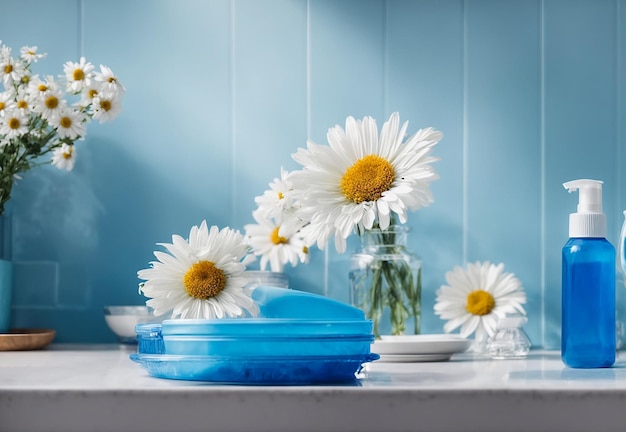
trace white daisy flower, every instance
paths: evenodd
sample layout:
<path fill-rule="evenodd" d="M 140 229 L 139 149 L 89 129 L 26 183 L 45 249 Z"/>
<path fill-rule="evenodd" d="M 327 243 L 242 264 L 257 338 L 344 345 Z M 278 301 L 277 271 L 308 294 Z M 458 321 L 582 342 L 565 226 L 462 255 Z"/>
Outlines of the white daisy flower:
<path fill-rule="evenodd" d="M 304 224 L 303 222 L 288 223 L 278 225 L 271 219 L 264 218 L 258 210 L 253 212 L 253 216 L 257 223 L 245 225 L 245 229 L 248 243 L 253 251 L 254 255 L 261 257 L 260 264 L 260 270 L 265 270 L 269 263 L 272 272 L 282 272 L 285 264 L 289 263 L 295 267 L 299 262 L 308 263 L 308 248 L 305 243 L 300 231 Z"/>
<path fill-rule="evenodd" d="M 26 68 L 22 77 L 21 77 L 18 89 L 23 89 L 27 88 L 27 87 L 30 82 L 32 78 L 32 73 L 30 69 Z"/>
<path fill-rule="evenodd" d="M 21 87 L 20 86 L 14 100 L 17 108 L 19 109 L 26 114 L 27 114 L 30 109 L 30 105 L 28 99 L 28 95 L 25 89 Z"/>
<path fill-rule="evenodd" d="M 59 169 L 69 171 L 73 169 L 75 163 L 76 153 L 73 145 L 69 145 L 64 143 L 61 147 L 54 150 L 52 158 L 52 164 Z"/>
<path fill-rule="evenodd" d="M 439 177 L 429 164 L 439 159 L 430 155 L 432 148 L 442 137 L 441 133 L 430 128 L 420 130 L 404 142 L 408 121 L 400 127 L 398 113 L 393 113 L 383 126 L 379 136 L 375 120 L 369 116 L 357 121 L 352 116 L 346 119 L 345 131 L 339 126 L 329 129 L 327 136 L 329 146 L 319 145 L 309 141 L 306 149 L 299 149 L 292 157 L 305 168 L 293 173 L 291 180 L 295 189 L 299 191 L 297 196 L 303 217 L 311 222 L 310 231 L 319 247 L 323 249 L 330 236 L 334 235 L 337 252 L 345 252 L 346 239 L 355 227 L 360 230 L 371 229 L 376 222 L 381 229 L 388 229 L 393 213 L 402 224 L 407 221 L 407 210 L 416 210 L 433 202 L 428 184 Z"/>
<path fill-rule="evenodd" d="M 54 90 L 49 90 L 32 100 L 33 106 L 33 111 L 41 114 L 46 120 L 50 120 L 54 117 L 59 115 L 59 114 L 67 105 L 67 101 L 63 98 L 64 94 L 59 88 Z"/>
<path fill-rule="evenodd" d="M 85 135 L 85 124 L 86 116 L 81 112 L 66 107 L 63 108 L 53 117 L 48 121 L 52 126 L 57 129 L 57 132 L 60 138 L 67 138 L 71 140 L 74 140 Z"/>
<path fill-rule="evenodd" d="M 258 206 L 258 210 L 261 215 L 266 218 L 275 218 L 279 220 L 284 213 L 291 210 L 294 205 L 294 193 L 292 184 L 289 178 L 291 174 L 281 167 L 281 178 L 276 178 L 269 184 L 270 189 L 265 191 L 263 195 L 255 198 L 255 202 Z"/>
<path fill-rule="evenodd" d="M 46 57 L 45 53 L 37 53 L 38 47 L 36 46 L 25 46 L 21 48 L 21 58 L 24 62 L 29 63 L 37 62 L 38 60 Z"/>
<path fill-rule="evenodd" d="M 436 303 L 434 307 L 435 313 L 448 322 L 444 326 L 444 331 L 449 333 L 461 326 L 460 335 L 465 338 L 475 332 L 475 339 L 482 342 L 495 333 L 497 322 L 508 314 L 520 313 L 526 315 L 522 304 L 526 303 L 526 296 L 522 288 L 521 283 L 512 273 L 503 273 L 504 264 L 494 265 L 489 262 L 468 264 L 466 269 L 457 266 L 445 276 L 448 285 L 441 286 L 437 293 Z"/>
<path fill-rule="evenodd" d="M 101 91 L 93 100 L 93 104 L 92 106 L 94 119 L 98 119 L 100 123 L 103 123 L 115 119 L 121 111 L 121 98 L 113 93 Z"/>
<path fill-rule="evenodd" d="M 19 83 L 22 77 L 25 73 L 25 65 L 21 62 L 9 56 L 0 59 L 0 77 L 5 87 L 8 88 L 15 83 Z"/>
<path fill-rule="evenodd" d="M 64 65 L 64 71 L 67 81 L 66 87 L 68 91 L 76 93 L 81 91 L 83 87 L 90 84 L 92 77 L 92 73 L 94 66 L 90 63 L 86 61 L 85 57 L 81 57 L 79 63 L 71 62 L 66 62 Z"/>
<path fill-rule="evenodd" d="M 53 76 L 46 76 L 44 80 L 40 79 L 38 75 L 35 75 L 29 80 L 26 92 L 30 100 L 35 100 L 40 99 L 49 91 L 57 92 L 61 91 L 59 84 L 55 80 Z"/>
<path fill-rule="evenodd" d="M 172 318 L 205 319 L 242 316 L 246 310 L 252 315 L 256 315 L 258 308 L 244 288 L 249 280 L 244 274 L 245 266 L 242 261 L 247 255 L 247 246 L 242 235 L 237 231 L 227 228 L 220 230 L 215 225 L 208 229 L 205 220 L 201 225 L 192 227 L 188 241 L 177 235 L 172 235 L 172 244 L 162 244 L 170 254 L 155 250 L 154 254 L 158 261 L 151 263 L 151 268 L 138 271 L 138 277 L 146 281 L 140 285 L 140 290 L 145 296 L 151 298 L 145 303 L 154 309 L 155 316 L 162 315 L 172 310 Z"/>
<path fill-rule="evenodd" d="M 0 117 L 4 116 L 5 112 L 11 111 L 17 107 L 15 100 L 14 93 L 11 91 L 7 91 L 0 93 Z"/>
<path fill-rule="evenodd" d="M 102 90 L 110 92 L 114 94 L 119 94 L 124 95 L 126 91 L 123 85 L 120 83 L 118 78 L 113 72 L 110 68 L 104 65 L 100 65 L 100 72 L 94 72 L 95 80 L 99 85 Z"/>
<path fill-rule="evenodd" d="M 87 107 L 93 104 L 95 99 L 98 95 L 100 91 L 100 83 L 96 82 L 97 81 L 92 81 L 91 83 L 83 87 L 80 95 L 81 97 L 79 104 L 80 106 Z"/>
<path fill-rule="evenodd" d="M 28 117 L 20 110 L 14 109 L 7 112 L 2 116 L 0 118 L 0 135 L 4 135 L 6 139 L 10 139 L 22 136 L 28 133 Z"/>

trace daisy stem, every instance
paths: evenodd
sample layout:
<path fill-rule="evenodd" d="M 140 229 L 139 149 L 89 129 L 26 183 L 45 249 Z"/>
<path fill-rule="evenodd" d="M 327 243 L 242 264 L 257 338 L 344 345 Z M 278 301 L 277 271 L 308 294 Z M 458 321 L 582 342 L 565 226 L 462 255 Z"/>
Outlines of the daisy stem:
<path fill-rule="evenodd" d="M 381 327 L 381 321 L 387 312 L 392 335 L 403 334 L 406 330 L 406 322 L 409 318 L 413 318 L 413 330 L 416 334 L 420 331 L 421 293 L 421 267 L 414 267 L 414 261 L 403 245 L 404 237 L 398 237 L 395 229 L 387 231 L 374 230 L 363 233 L 364 248 L 362 253 L 357 255 L 360 261 L 356 268 L 365 269 L 351 274 L 351 280 L 356 299 L 355 303 L 364 309 L 367 317 L 373 321 L 373 330 L 376 337 L 380 337 Z M 399 240 L 400 244 L 395 243 Z"/>
<path fill-rule="evenodd" d="M 5 206 L 11 196 L 12 188 L 16 175 L 27 171 L 34 167 L 50 163 L 50 161 L 43 161 L 39 158 L 49 153 L 60 146 L 64 143 L 72 144 L 72 140 L 66 139 L 53 140 L 57 132 L 53 129 L 49 128 L 48 122 L 40 116 L 36 116 L 30 123 L 30 129 L 36 133 L 29 133 L 17 138 L 11 139 L 0 151 L 0 165 L 3 169 L 0 173 L 0 215 L 4 214 Z"/>

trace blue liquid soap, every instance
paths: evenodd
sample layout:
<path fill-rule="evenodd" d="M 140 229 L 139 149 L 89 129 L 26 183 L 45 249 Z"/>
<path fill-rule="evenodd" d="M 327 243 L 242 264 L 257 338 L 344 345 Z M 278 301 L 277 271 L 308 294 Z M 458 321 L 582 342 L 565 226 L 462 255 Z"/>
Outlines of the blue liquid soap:
<path fill-rule="evenodd" d="M 563 266 L 562 279 L 563 283 L 562 302 L 562 358 L 565 364 L 571 367 L 582 368 L 611 367 L 614 363 L 616 352 L 615 319 L 615 248 L 604 238 L 571 238 L 563 249 Z"/>
<path fill-rule="evenodd" d="M 606 239 L 606 216 L 602 213 L 601 200 L 601 190 L 602 182 L 591 180 L 576 180 L 563 185 L 571 191 L 580 189 L 578 212 L 570 214 L 570 238 L 562 250 L 562 332 L 561 351 L 563 363 L 574 368 L 591 368 L 610 367 L 614 364 L 616 355 L 615 278 L 615 249 Z"/>

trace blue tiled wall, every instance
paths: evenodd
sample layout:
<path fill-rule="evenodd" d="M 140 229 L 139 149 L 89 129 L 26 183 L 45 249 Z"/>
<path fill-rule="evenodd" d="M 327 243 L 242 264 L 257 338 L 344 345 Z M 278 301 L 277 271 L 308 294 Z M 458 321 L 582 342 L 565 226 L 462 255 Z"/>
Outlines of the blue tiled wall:
<path fill-rule="evenodd" d="M 436 203 L 410 216 L 411 246 L 424 260 L 424 332 L 440 333 L 444 324 L 432 313 L 436 290 L 452 267 L 481 259 L 502 262 L 521 279 L 528 294 L 529 334 L 536 346 L 558 347 L 560 322 L 560 249 L 566 240 L 568 213 L 575 210 L 576 198 L 566 193 L 561 184 L 576 177 L 605 180 L 604 205 L 609 224 L 609 239 L 615 244 L 626 205 L 626 180 L 622 173 L 626 90 L 626 2 L 617 0 L 146 0 L 2 0 L 0 39 L 10 46 L 36 45 L 49 56 L 37 65 L 37 72 L 59 74 L 63 63 L 83 55 L 96 64 L 106 63 L 121 77 L 127 89 L 123 113 L 113 124 L 91 124 L 85 141 L 78 144 L 78 163 L 71 174 L 46 167 L 30 171 L 16 186 L 7 217 L 10 255 L 16 267 L 13 325 L 57 328 L 57 342 L 113 342 L 114 338 L 105 325 L 101 308 L 107 304 L 141 304 L 135 271 L 146 267 L 158 242 L 168 242 L 172 233 L 186 235 L 190 227 L 206 219 L 208 223 L 240 229 L 251 221 L 255 198 L 281 170 L 298 168 L 290 155 L 310 139 L 324 144 L 327 128 L 344 122 L 346 116 L 374 116 L 381 123 L 394 110 L 410 123 L 410 133 L 428 125 L 444 131 L 445 138 L 436 149 L 440 179 L 432 185 Z M 314 249 L 310 265 L 287 269 L 292 287 L 347 300 L 347 256 Z M 357 240 L 351 237 L 348 248 L 355 248 Z"/>

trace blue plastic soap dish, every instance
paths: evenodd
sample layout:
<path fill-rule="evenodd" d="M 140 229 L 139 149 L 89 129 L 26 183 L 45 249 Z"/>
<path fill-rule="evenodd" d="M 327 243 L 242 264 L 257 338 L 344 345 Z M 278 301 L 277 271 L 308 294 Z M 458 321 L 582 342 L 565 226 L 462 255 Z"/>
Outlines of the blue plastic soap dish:
<path fill-rule="evenodd" d="M 353 381 L 364 363 L 376 360 L 380 357 L 369 350 L 374 340 L 371 321 L 364 319 L 362 311 L 345 304 L 317 295 L 273 287 L 257 287 L 252 296 L 259 306 L 260 318 L 217 319 L 211 320 L 165 320 L 162 324 L 148 323 L 136 325 L 138 352 L 130 358 L 146 369 L 151 377 L 235 384 L 277 385 L 310 384 Z"/>

